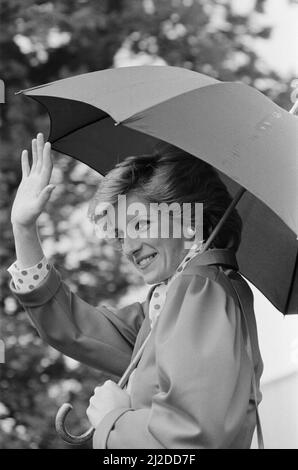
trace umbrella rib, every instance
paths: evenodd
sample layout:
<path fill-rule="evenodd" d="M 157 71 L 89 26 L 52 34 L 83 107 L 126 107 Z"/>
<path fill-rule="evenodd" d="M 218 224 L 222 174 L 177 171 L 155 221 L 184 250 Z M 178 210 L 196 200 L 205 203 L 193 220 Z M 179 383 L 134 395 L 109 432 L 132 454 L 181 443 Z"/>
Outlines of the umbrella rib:
<path fill-rule="evenodd" d="M 290 286 L 288 293 L 287 301 L 286 302 L 285 313 L 286 315 L 289 308 L 291 299 L 292 296 L 296 280 L 295 275 L 296 277 L 296 273 L 298 270 L 298 254 L 297 252 L 296 259 L 293 271 L 292 278 Z"/>
<path fill-rule="evenodd" d="M 72 130 L 73 131 L 68 132 L 64 135 L 59 137 L 54 140 L 51 141 L 52 144 L 56 143 L 61 139 L 65 138 L 71 135 L 75 132 L 95 123 L 103 120 L 109 118 L 114 119 L 109 115 L 107 114 L 106 113 L 104 117 L 98 118 L 83 125 L 77 128 Z M 50 131 L 50 135 L 51 137 L 51 133 Z"/>

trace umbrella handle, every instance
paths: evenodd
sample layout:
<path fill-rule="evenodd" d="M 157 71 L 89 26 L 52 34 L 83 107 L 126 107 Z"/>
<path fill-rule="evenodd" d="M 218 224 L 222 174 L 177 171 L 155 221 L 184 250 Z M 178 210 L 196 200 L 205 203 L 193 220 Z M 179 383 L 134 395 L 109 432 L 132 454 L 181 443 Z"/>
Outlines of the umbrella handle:
<path fill-rule="evenodd" d="M 68 414 L 73 409 L 72 405 L 68 403 L 64 403 L 59 409 L 56 416 L 55 423 L 55 427 L 57 432 L 62 439 L 66 442 L 73 445 L 79 445 L 84 443 L 91 439 L 93 436 L 95 430 L 92 426 L 84 433 L 77 436 L 70 434 L 66 428 L 65 421 Z M 118 387 L 123 388 L 128 380 L 130 375 L 137 365 L 140 359 L 151 334 L 151 330 L 146 338 L 133 359 L 127 368 L 118 382 Z"/>
<path fill-rule="evenodd" d="M 72 405 L 68 403 L 64 403 L 59 409 L 56 416 L 55 423 L 55 427 L 57 432 L 64 441 L 70 444 L 75 445 L 80 445 L 86 442 L 92 438 L 95 430 L 92 426 L 85 432 L 80 435 L 76 436 L 70 433 L 66 428 L 65 421 L 68 414 L 73 409 Z"/>

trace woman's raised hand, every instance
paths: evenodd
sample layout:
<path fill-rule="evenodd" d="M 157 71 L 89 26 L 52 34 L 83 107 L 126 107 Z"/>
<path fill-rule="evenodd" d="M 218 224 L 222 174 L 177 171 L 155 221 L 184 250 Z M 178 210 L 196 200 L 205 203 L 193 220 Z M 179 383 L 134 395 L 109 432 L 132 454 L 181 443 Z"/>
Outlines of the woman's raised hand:
<path fill-rule="evenodd" d="M 13 225 L 18 225 L 24 227 L 29 227 L 35 225 L 37 219 L 44 209 L 50 197 L 55 185 L 49 184 L 52 173 L 53 165 L 51 153 L 51 144 L 48 142 L 44 143 L 43 133 L 39 133 L 36 139 L 32 139 L 32 164 L 30 168 L 27 150 L 23 150 L 21 158 L 22 168 L 22 179 L 16 194 L 11 213 L 11 221 Z"/>

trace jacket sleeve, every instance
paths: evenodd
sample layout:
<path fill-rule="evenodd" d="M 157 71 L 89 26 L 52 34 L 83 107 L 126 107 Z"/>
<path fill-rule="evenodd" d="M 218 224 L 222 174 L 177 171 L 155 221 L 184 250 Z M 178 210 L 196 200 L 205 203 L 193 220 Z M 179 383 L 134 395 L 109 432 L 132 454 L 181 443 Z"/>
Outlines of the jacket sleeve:
<path fill-rule="evenodd" d="M 58 270 L 52 266 L 47 277 L 31 292 L 21 293 L 16 289 L 11 279 L 9 288 L 28 314 L 42 339 L 62 353 L 90 366 L 111 374 L 120 376 L 129 364 L 137 334 L 144 319 L 143 305 L 138 302 L 123 308 L 115 310 L 108 306 L 95 307 L 87 303 L 74 293 L 70 289 L 62 279 Z"/>
<path fill-rule="evenodd" d="M 227 294 L 225 290 L 219 283 L 199 275 L 184 275 L 176 279 L 169 290 L 166 303 L 156 325 L 155 345 L 156 349 L 156 359 L 159 387 L 157 393 L 153 396 L 151 409 L 116 409 L 107 414 L 96 429 L 93 440 L 93 448 L 155 448 L 159 449 L 204 448 L 226 448 L 234 439 L 243 423 L 247 412 L 250 397 L 252 374 L 252 366 L 242 340 L 240 312 L 233 297 Z"/>

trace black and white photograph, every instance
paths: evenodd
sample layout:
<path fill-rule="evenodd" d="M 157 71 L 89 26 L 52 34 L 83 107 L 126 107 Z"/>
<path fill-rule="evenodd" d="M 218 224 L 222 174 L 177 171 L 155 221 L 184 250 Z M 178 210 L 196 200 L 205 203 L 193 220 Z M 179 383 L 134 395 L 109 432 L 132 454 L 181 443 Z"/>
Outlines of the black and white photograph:
<path fill-rule="evenodd" d="M 203 450 L 247 450 L 298 449 L 298 17 L 298 0 L 0 0 L 0 294 L 0 450 L 58 450 L 116 450 L 104 464 L 141 465 L 198 464 Z M 147 460 L 140 460 L 136 451 L 146 450 Z"/>

